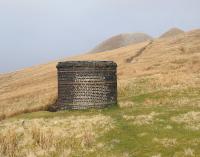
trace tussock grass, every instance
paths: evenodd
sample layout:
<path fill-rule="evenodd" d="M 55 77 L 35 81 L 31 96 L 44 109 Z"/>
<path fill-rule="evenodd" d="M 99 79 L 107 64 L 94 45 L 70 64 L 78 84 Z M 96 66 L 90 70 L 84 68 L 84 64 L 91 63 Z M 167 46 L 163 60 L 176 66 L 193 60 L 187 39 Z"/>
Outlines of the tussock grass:
<path fill-rule="evenodd" d="M 190 148 L 188 148 L 184 150 L 185 157 L 186 156 L 191 157 L 196 156 L 194 154 L 194 150 Z"/>
<path fill-rule="evenodd" d="M 118 104 L 120 108 L 130 108 L 135 106 L 136 104 L 134 102 L 130 101 L 121 101 L 123 102 L 119 102 Z"/>
<path fill-rule="evenodd" d="M 153 112 L 152 113 L 145 115 L 139 115 L 135 116 L 123 115 L 123 117 L 125 120 L 133 122 L 134 125 L 140 125 L 138 126 L 143 125 L 148 125 L 153 123 L 154 121 L 154 117 L 160 114 Z"/>
<path fill-rule="evenodd" d="M 176 139 L 164 138 L 162 139 L 154 138 L 153 141 L 154 142 L 158 143 L 162 145 L 167 148 L 168 147 L 172 147 L 176 145 L 177 144 L 177 140 Z"/>
<path fill-rule="evenodd" d="M 171 120 L 179 124 L 184 124 L 185 126 L 185 128 L 193 130 L 200 130 L 200 112 L 190 111 L 190 112 L 176 116 L 172 117 Z"/>
<path fill-rule="evenodd" d="M 55 141 L 55 136 L 54 138 L 53 132 L 51 128 L 41 128 L 41 126 L 39 126 L 33 125 L 30 131 L 33 141 L 34 139 L 34 144 L 37 145 L 43 149 L 48 149 L 52 147 Z"/>
<path fill-rule="evenodd" d="M 154 155 L 151 157 L 161 157 L 161 154 L 156 154 L 158 155 Z"/>
<path fill-rule="evenodd" d="M 92 152 L 97 149 L 96 144 L 96 139 L 101 136 L 105 133 L 114 128 L 114 122 L 111 117 L 100 115 L 101 114 L 93 116 L 72 116 L 65 119 L 60 118 L 46 119 L 39 119 L 29 120 L 23 119 L 19 121 L 8 122 L 3 124 L 4 128 L 0 130 L 0 156 L 25 156 L 30 153 L 36 156 L 52 156 L 53 154 L 59 156 L 67 151 L 69 155 L 76 155 L 87 154 L 88 152 Z"/>
<path fill-rule="evenodd" d="M 7 132 L 1 133 L 0 136 L 0 151 L 1 156 L 8 156 L 13 157 L 17 155 L 15 154 L 17 154 L 19 150 L 18 151 L 19 147 L 19 137 L 15 131 L 14 129 L 8 129 Z"/>

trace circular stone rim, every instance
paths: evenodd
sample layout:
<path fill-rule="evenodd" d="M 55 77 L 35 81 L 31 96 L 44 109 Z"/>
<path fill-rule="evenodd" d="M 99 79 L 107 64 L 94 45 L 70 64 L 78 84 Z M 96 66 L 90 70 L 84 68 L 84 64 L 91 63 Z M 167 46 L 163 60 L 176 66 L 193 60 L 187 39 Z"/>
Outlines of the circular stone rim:
<path fill-rule="evenodd" d="M 62 62 L 58 62 L 57 66 L 55 67 L 59 68 L 74 67 L 117 67 L 117 64 L 115 62 L 111 61 L 66 61 Z"/>

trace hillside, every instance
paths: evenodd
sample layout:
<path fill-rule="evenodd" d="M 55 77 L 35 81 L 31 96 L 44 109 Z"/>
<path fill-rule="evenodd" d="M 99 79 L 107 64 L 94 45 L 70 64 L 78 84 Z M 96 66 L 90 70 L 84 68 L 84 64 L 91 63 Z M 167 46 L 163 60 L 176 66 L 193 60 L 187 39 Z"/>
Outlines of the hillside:
<path fill-rule="evenodd" d="M 165 157 L 200 157 L 200 151 L 199 147 L 200 143 L 200 30 L 196 30 L 177 35 L 176 38 L 172 37 L 157 39 L 127 46 L 115 50 L 92 54 L 85 54 L 64 59 L 62 60 L 114 60 L 118 65 L 118 106 L 100 110 L 72 111 L 51 112 L 43 111 L 50 105 L 54 104 L 57 96 L 57 90 L 56 67 L 57 61 L 29 68 L 19 71 L 7 74 L 0 75 L 0 114 L 2 119 L 14 115 L 12 118 L 8 118 L 0 122 L 0 156 L 10 157 L 17 156 L 51 157 L 74 156 L 92 157 L 96 156 L 103 157 Z M 26 114 L 20 114 L 20 113 L 30 112 Z M 39 112 L 31 112 L 39 110 Z"/>
<path fill-rule="evenodd" d="M 177 36 L 177 35 L 185 33 L 184 32 L 184 31 L 178 28 L 172 28 L 170 29 L 166 32 L 161 35 L 160 38 L 164 38 Z"/>
<path fill-rule="evenodd" d="M 65 60 L 114 60 L 118 65 L 118 79 L 121 81 L 148 76 L 155 77 L 160 83 L 165 85 L 169 84 L 185 85 L 195 85 L 196 81 L 199 81 L 200 62 L 200 30 L 195 30 L 178 36 L 175 38 L 167 38 L 157 39 L 152 42 L 145 42 L 128 46 L 116 50 L 94 54 L 85 54 L 78 56 L 66 58 Z M 12 73 L 0 75 L 0 114 L 2 117 L 6 115 L 8 116 L 20 112 L 31 110 L 36 110 L 54 103 L 56 96 L 57 90 L 56 67 L 57 61 L 46 64 L 36 66 Z M 138 57 L 137 55 L 142 49 L 143 51 Z"/>
<path fill-rule="evenodd" d="M 94 54 L 88 54 L 67 58 L 64 60 L 113 60 L 117 62 L 118 66 L 118 75 L 119 81 L 133 79 L 145 76 L 152 76 L 163 85 L 172 84 L 185 86 L 189 84 L 195 86 L 196 81 L 199 81 L 200 59 L 200 30 L 196 30 L 177 36 L 177 38 L 167 38 L 157 39 L 152 42 L 145 42 L 132 45 L 111 51 Z M 36 110 L 54 103 L 57 91 L 56 68 L 57 61 L 46 64 L 40 65 L 4 75 L 0 75 L 0 98 L 1 106 L 0 115 L 11 115 L 21 111 L 32 110 Z M 137 55 L 141 50 L 143 51 L 138 57 Z"/>
<path fill-rule="evenodd" d="M 131 44 L 134 44 L 147 41 L 149 40 L 153 40 L 151 39 L 153 38 L 148 35 L 143 33 L 125 33 L 127 34 L 122 34 L 114 36 L 104 41 L 98 45 L 92 50 L 91 51 L 90 53 L 94 53 L 106 51 L 116 49 L 122 47 L 127 46 Z"/>

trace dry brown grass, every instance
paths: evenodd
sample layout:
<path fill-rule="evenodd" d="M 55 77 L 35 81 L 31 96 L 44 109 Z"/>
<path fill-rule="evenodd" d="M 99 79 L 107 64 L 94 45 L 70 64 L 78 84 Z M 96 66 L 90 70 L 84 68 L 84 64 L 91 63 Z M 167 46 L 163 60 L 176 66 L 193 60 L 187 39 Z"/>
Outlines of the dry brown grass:
<path fill-rule="evenodd" d="M 130 121 L 135 125 L 141 126 L 142 125 L 146 125 L 153 124 L 155 116 L 159 115 L 159 113 L 152 112 L 152 113 L 144 115 L 139 115 L 135 116 L 129 115 L 123 115 L 123 118 L 128 121 Z"/>
<path fill-rule="evenodd" d="M 174 155 L 174 157 L 197 157 L 200 155 L 196 155 L 194 149 L 190 148 L 186 148 L 181 151 L 176 152 Z"/>
<path fill-rule="evenodd" d="M 184 150 L 185 157 L 186 156 L 191 157 L 196 156 L 194 154 L 194 150 L 190 148 L 188 148 Z"/>
<path fill-rule="evenodd" d="M 128 108 L 136 106 L 135 105 L 135 103 L 131 101 L 122 101 L 118 103 L 119 107 L 122 108 Z"/>
<path fill-rule="evenodd" d="M 94 54 L 86 54 L 67 58 L 62 60 L 112 60 L 118 63 L 119 95 L 123 96 L 128 87 L 127 84 L 135 79 L 139 80 L 142 77 L 152 77 L 156 81 L 150 81 L 147 85 L 149 90 L 160 88 L 178 88 L 190 86 L 195 86 L 200 84 L 200 33 L 200 29 L 182 34 L 172 38 L 155 39 L 143 52 L 141 55 L 134 59 L 130 64 L 125 61 L 138 53 L 137 52 L 144 48 L 150 42 L 147 42 L 136 44 L 110 51 Z M 0 119 L 25 112 L 30 112 L 36 110 L 41 110 L 54 103 L 57 97 L 57 90 L 56 67 L 57 61 L 33 67 L 11 73 L 0 75 Z"/>
<path fill-rule="evenodd" d="M 31 128 L 31 132 L 30 130 L 32 137 L 32 138 L 35 142 L 35 144 L 39 146 L 43 149 L 47 149 L 52 147 L 54 142 L 53 132 L 51 128 L 45 129 L 41 128 L 41 126 L 37 126 L 35 125 Z"/>
<path fill-rule="evenodd" d="M 19 147 L 19 143 L 18 138 L 19 138 L 16 133 L 15 130 L 11 129 L 10 129 L 6 132 L 4 132 L 0 134 L 0 155 L 2 156 L 6 156 L 13 157 L 17 154 L 19 150 L 18 151 Z"/>
<path fill-rule="evenodd" d="M 160 144 L 165 147 L 168 148 L 169 147 L 173 147 L 177 144 L 177 140 L 174 138 L 165 138 L 161 139 L 157 138 L 155 138 L 154 137 L 153 142 Z"/>
<path fill-rule="evenodd" d="M 115 127 L 115 123 L 111 117 L 105 116 L 99 114 L 94 116 L 72 116 L 65 119 L 60 118 L 46 119 L 21 120 L 17 121 L 10 121 L 1 123 L 0 134 L 0 156 L 6 156 L 10 157 L 17 156 L 27 156 L 31 154 L 34 156 L 62 156 L 62 153 L 64 156 L 83 155 L 78 153 L 85 153 L 95 151 L 98 147 L 98 143 L 96 143 L 96 138 L 101 137 L 102 135 Z"/>
<path fill-rule="evenodd" d="M 161 154 L 156 154 L 158 155 L 154 155 L 151 157 L 161 157 Z"/>
<path fill-rule="evenodd" d="M 185 128 L 193 130 L 200 130 L 200 112 L 190 111 L 192 112 L 190 112 L 176 116 L 171 118 L 171 120 L 179 124 L 184 124 L 185 126 Z"/>

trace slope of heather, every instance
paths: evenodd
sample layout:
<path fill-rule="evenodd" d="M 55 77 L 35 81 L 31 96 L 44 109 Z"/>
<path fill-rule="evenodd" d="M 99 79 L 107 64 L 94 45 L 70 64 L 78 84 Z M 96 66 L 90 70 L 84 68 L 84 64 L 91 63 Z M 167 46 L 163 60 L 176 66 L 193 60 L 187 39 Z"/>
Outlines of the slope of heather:
<path fill-rule="evenodd" d="M 104 41 L 95 47 L 90 53 L 94 53 L 101 52 L 109 50 L 111 50 L 126 46 L 132 44 L 134 44 L 150 40 L 152 40 L 152 36 L 151 38 L 149 35 L 142 33 L 125 33 L 127 34 L 122 34 L 114 36 Z"/>
<path fill-rule="evenodd" d="M 177 35 L 185 33 L 184 32 L 184 31 L 178 28 L 171 28 L 171 29 L 161 35 L 160 38 L 172 37 Z"/>
<path fill-rule="evenodd" d="M 198 88 L 200 84 L 200 30 L 194 30 L 177 36 L 176 38 L 167 38 L 157 39 L 152 42 L 144 42 L 105 52 L 92 54 L 85 54 L 64 59 L 62 60 L 113 60 L 118 63 L 119 97 L 123 95 L 123 91 L 128 91 L 129 87 L 129 83 L 133 81 L 133 84 L 138 85 L 137 83 L 143 80 L 150 81 L 145 85 L 146 91 L 169 89 Z M 32 67 L 19 71 L 7 74 L 0 74 L 0 112 L 1 118 L 25 112 L 44 109 L 55 102 L 57 95 L 57 90 L 56 67 L 57 61 Z M 140 90 L 135 93 L 141 94 L 144 90 Z M 133 89 L 135 90 L 138 88 L 134 86 Z M 129 93 L 134 95 L 134 92 Z"/>

